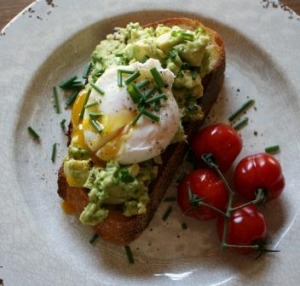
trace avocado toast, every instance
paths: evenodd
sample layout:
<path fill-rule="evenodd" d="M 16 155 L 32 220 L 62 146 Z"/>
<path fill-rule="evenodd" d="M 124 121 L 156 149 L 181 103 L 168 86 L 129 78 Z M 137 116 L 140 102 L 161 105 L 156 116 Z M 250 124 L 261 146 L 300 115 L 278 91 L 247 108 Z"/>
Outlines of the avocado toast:
<path fill-rule="evenodd" d="M 71 122 L 69 128 L 69 143 L 68 155 L 59 171 L 58 180 L 58 194 L 75 213 L 80 215 L 81 222 L 92 226 L 101 238 L 115 244 L 126 245 L 139 236 L 151 220 L 185 154 L 188 140 L 200 126 L 216 99 L 223 83 L 225 66 L 225 56 L 224 43 L 219 35 L 196 20 L 185 18 L 174 18 L 148 24 L 142 27 L 136 23 L 130 23 L 124 28 L 120 28 L 101 42 L 92 55 L 92 68 L 87 86 L 73 105 Z M 130 105 L 122 118 L 108 117 L 110 110 L 105 110 L 106 100 L 108 106 L 115 105 L 106 98 L 110 90 L 115 90 L 114 94 L 120 93 L 120 98 L 124 96 L 125 103 Z M 141 138 L 139 148 L 134 148 L 134 132 L 138 133 L 139 127 L 143 135 L 150 128 L 149 137 Z M 109 73 L 113 74 L 114 87 L 109 79 Z M 155 135 L 162 133 L 155 146 Z M 114 126 L 107 132 L 112 121 Z M 98 110 L 97 103 L 102 109 Z M 177 103 L 175 107 L 173 97 Z M 119 112 L 119 109 L 111 112 Z"/>

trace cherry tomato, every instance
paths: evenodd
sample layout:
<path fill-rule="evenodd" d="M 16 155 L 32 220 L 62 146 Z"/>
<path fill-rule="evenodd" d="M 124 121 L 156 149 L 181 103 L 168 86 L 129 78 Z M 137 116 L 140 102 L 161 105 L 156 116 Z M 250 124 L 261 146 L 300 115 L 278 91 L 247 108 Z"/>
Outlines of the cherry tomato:
<path fill-rule="evenodd" d="M 235 191 L 242 196 L 249 200 L 255 199 L 257 190 L 262 189 L 266 191 L 266 195 L 265 199 L 270 200 L 278 197 L 282 193 L 285 183 L 284 177 L 282 171 L 280 164 L 274 157 L 268 154 L 264 153 L 259 153 L 261 154 L 251 155 L 246 157 L 239 162 L 235 171 L 234 178 Z"/>
<path fill-rule="evenodd" d="M 251 204 L 232 211 L 230 218 L 228 219 L 227 230 L 226 244 L 233 245 L 258 245 L 259 249 L 257 250 L 262 250 L 263 246 L 266 242 L 267 228 L 265 219 L 262 213 L 258 210 L 256 206 Z M 220 216 L 217 221 L 217 225 L 218 235 L 222 242 L 224 227 L 225 220 L 224 216 Z M 236 248 L 232 247 L 231 250 L 242 254 L 246 254 L 252 251 L 250 248 Z"/>
<path fill-rule="evenodd" d="M 237 132 L 230 126 L 226 124 L 218 123 L 207 127 L 199 131 L 193 138 L 191 144 L 191 148 L 200 163 L 200 158 L 202 154 L 207 153 L 212 153 L 221 171 L 226 172 L 232 164 L 240 152 L 242 148 L 242 142 L 241 138 Z"/>
<path fill-rule="evenodd" d="M 201 205 L 202 202 L 219 210 L 225 212 L 228 203 L 228 199 L 229 195 L 223 183 L 216 173 L 209 169 L 199 169 L 188 174 L 180 183 L 178 187 L 177 199 L 180 207 L 185 214 L 200 220 L 207 220 L 215 217 L 219 215 L 219 212 L 207 206 Z"/>

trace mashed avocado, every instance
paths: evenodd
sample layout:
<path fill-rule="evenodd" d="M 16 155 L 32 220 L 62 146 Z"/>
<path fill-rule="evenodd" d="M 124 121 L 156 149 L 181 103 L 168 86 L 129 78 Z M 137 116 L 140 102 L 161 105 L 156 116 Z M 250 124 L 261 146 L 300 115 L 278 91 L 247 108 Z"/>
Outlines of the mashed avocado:
<path fill-rule="evenodd" d="M 107 36 L 96 48 L 92 55 L 92 68 L 89 78 L 89 82 L 95 83 L 108 67 L 123 65 L 138 61 L 143 62 L 150 58 L 158 59 L 164 68 L 170 69 L 176 76 L 172 91 L 180 109 L 182 121 L 199 119 L 203 116 L 201 108 L 197 102 L 203 92 L 201 78 L 209 72 L 210 53 L 208 49 L 210 38 L 201 27 L 197 31 L 185 30 L 177 26 L 169 27 L 159 25 L 155 28 L 151 27 L 143 28 L 137 23 L 130 23 L 124 28 L 116 28 L 114 33 Z M 81 214 L 80 219 L 83 224 L 94 225 L 104 220 L 109 214 L 108 205 L 116 205 L 123 209 L 124 216 L 131 216 L 145 213 L 147 204 L 149 200 L 148 189 L 150 182 L 154 180 L 157 175 L 157 166 L 154 159 L 142 163 L 125 166 L 119 164 L 115 161 L 108 161 L 105 167 L 94 165 L 87 150 L 80 148 L 76 138 L 72 138 L 68 151 L 68 157 L 64 162 L 64 169 L 69 185 L 75 187 L 84 187 L 89 189 L 89 203 Z M 184 130 L 181 125 L 172 143 L 185 140 Z"/>
<path fill-rule="evenodd" d="M 196 101 L 202 96 L 203 90 L 201 82 L 201 78 L 209 71 L 209 52 L 207 48 L 210 38 L 201 27 L 197 31 L 185 30 L 177 26 L 169 27 L 159 25 L 155 28 L 151 27 L 143 28 L 137 23 L 130 23 L 124 28 L 117 28 L 115 32 L 107 36 L 106 40 L 102 41 L 96 48 L 92 55 L 93 69 L 89 78 L 89 82 L 95 82 L 107 67 L 122 65 L 137 61 L 142 62 L 149 58 L 154 58 L 160 60 L 164 68 L 169 68 L 176 76 L 173 88 L 173 93 L 178 103 L 183 120 L 199 120 L 203 115 L 200 107 Z"/>
<path fill-rule="evenodd" d="M 123 215 L 128 216 L 142 214 L 146 212 L 146 206 L 149 200 L 147 188 L 149 184 L 156 176 L 156 168 L 146 167 L 141 168 L 137 163 L 129 166 L 120 166 L 116 161 L 110 161 L 105 168 L 96 167 L 92 168 L 86 181 L 84 187 L 90 189 L 89 195 L 89 203 L 81 214 L 80 219 L 83 224 L 94 225 L 104 220 L 107 216 L 109 212 L 106 206 L 108 204 L 123 206 Z"/>

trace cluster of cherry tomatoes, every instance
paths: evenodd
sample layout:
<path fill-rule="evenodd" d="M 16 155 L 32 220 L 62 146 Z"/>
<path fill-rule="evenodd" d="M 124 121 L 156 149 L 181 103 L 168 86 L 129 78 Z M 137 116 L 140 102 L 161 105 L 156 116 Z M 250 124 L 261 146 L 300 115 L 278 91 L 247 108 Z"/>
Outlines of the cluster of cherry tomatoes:
<path fill-rule="evenodd" d="M 179 184 L 177 196 L 178 203 L 184 214 L 200 220 L 207 220 L 217 218 L 217 231 L 223 248 L 229 248 L 240 253 L 248 253 L 252 250 L 265 251 L 267 228 L 264 216 L 259 210 L 258 205 L 276 198 L 282 193 L 285 183 L 280 164 L 274 157 L 266 153 L 261 153 L 245 157 L 238 163 L 234 173 L 233 182 L 233 187 L 230 186 L 223 175 L 230 167 L 242 150 L 242 140 L 240 136 L 231 126 L 221 123 L 206 127 L 195 135 L 191 143 L 191 149 L 197 161 L 197 169 L 186 175 Z"/>

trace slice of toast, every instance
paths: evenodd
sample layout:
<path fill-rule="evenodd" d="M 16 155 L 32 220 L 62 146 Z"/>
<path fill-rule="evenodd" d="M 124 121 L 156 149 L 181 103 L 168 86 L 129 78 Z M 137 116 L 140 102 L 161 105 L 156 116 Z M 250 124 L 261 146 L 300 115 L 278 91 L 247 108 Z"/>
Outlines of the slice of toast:
<path fill-rule="evenodd" d="M 145 214 L 128 217 L 122 216 L 122 210 L 118 207 L 114 206 L 110 207 L 110 211 L 108 217 L 101 223 L 93 227 L 101 238 L 112 243 L 122 245 L 126 245 L 138 237 L 150 222 L 175 174 L 177 169 L 185 154 L 187 145 L 184 141 L 169 146 L 162 155 L 163 164 L 159 167 L 157 179 L 152 182 L 149 187 L 149 193 L 150 201 L 147 206 L 147 211 Z M 209 73 L 202 79 L 202 84 L 204 89 L 203 94 L 199 102 L 201 106 L 205 118 L 217 98 L 223 83 L 225 66 L 225 52 L 223 40 L 218 33 L 206 27 L 197 20 L 185 18 L 174 18 L 151 23 L 145 25 L 155 27 L 159 24 L 163 24 L 170 27 L 175 25 L 192 30 L 195 30 L 201 27 L 211 36 L 210 49 L 211 56 Z M 82 212 L 84 208 L 88 203 L 88 189 L 71 187 L 68 185 L 62 166 L 58 175 L 58 194 L 73 211 L 78 214 Z M 201 126 L 203 119 L 195 122 L 184 125 L 185 133 L 189 139 L 197 129 Z"/>

